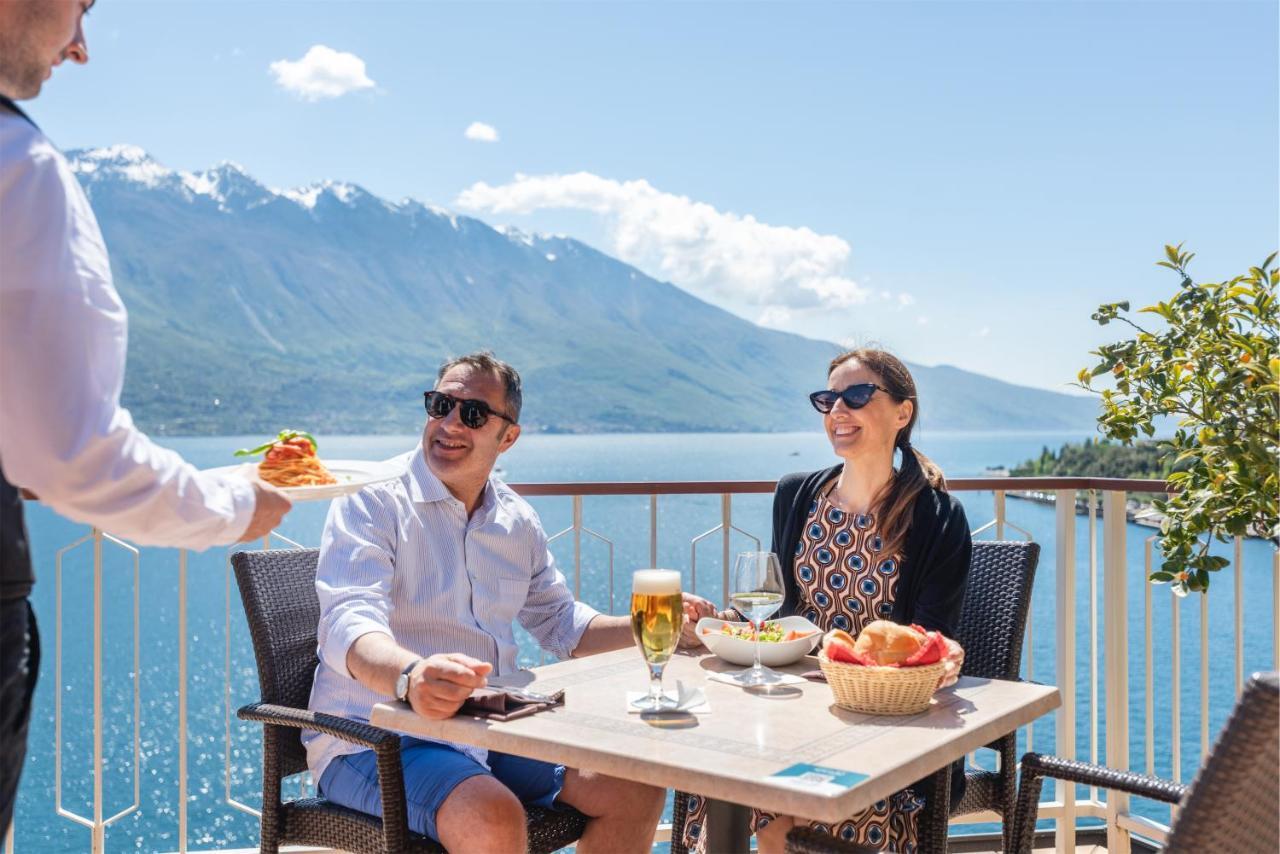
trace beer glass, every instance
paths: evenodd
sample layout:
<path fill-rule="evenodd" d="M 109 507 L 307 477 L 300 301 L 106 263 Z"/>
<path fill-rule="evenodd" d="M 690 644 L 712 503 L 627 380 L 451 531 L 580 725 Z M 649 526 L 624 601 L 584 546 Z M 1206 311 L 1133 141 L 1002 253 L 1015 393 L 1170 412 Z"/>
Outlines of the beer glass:
<path fill-rule="evenodd" d="M 669 711 L 677 707 L 677 701 L 663 694 L 661 681 L 664 667 L 674 652 L 680 637 L 684 617 L 680 573 L 674 570 L 658 569 L 644 569 L 634 572 L 631 606 L 631 623 L 633 636 L 643 655 L 650 672 L 650 686 L 648 696 L 636 700 L 632 705 L 642 711 L 651 712 Z"/>
<path fill-rule="evenodd" d="M 754 551 L 737 554 L 732 575 L 731 603 L 752 625 L 755 631 L 754 664 L 752 668 L 735 674 L 735 681 L 744 685 L 763 685 L 778 681 L 780 675 L 761 664 L 759 635 L 766 620 L 781 607 L 784 597 L 784 587 L 779 563 L 775 553 Z"/>

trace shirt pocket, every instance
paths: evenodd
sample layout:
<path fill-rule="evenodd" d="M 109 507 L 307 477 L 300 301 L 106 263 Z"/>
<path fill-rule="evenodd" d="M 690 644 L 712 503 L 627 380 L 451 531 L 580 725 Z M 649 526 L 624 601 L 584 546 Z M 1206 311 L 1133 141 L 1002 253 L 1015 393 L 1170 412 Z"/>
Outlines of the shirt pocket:
<path fill-rule="evenodd" d="M 509 623 L 515 620 L 527 601 L 531 580 L 529 576 L 498 573 L 488 580 L 491 590 L 494 610 L 496 618 L 503 623 Z"/>

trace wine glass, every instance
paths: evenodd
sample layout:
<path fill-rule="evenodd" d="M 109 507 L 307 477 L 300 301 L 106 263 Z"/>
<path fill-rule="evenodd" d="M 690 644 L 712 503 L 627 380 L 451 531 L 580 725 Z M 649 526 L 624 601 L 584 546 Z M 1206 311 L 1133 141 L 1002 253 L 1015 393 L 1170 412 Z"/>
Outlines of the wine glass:
<path fill-rule="evenodd" d="M 634 638 L 650 670 L 650 687 L 648 695 L 635 701 L 632 705 L 644 712 L 658 712 L 671 711 L 678 706 L 678 701 L 665 695 L 661 685 L 663 669 L 675 650 L 680 637 L 684 616 L 680 573 L 674 570 L 660 569 L 644 569 L 634 572 L 631 608 L 631 625 Z"/>
<path fill-rule="evenodd" d="M 746 686 L 770 684 L 781 679 L 778 673 L 761 665 L 759 635 L 766 620 L 781 607 L 784 597 L 782 574 L 777 556 L 771 552 L 753 551 L 737 554 L 733 570 L 730 603 L 750 621 L 755 631 L 754 663 L 752 668 L 735 674 L 735 681 Z"/>

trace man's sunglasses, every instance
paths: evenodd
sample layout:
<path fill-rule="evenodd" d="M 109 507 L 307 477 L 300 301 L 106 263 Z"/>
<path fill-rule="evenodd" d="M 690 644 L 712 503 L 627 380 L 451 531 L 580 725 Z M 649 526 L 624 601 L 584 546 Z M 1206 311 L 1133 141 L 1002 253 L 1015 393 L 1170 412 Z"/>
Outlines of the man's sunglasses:
<path fill-rule="evenodd" d="M 835 405 L 837 400 L 842 399 L 849 409 L 859 409 L 867 405 L 877 389 L 893 396 L 891 390 L 873 383 L 861 383 L 848 386 L 843 391 L 829 390 L 818 391 L 809 395 L 810 402 L 816 410 L 824 414 L 829 413 Z"/>
<path fill-rule="evenodd" d="M 487 422 L 490 416 L 496 416 L 513 424 L 517 423 L 515 419 L 490 407 L 485 401 L 474 399 L 459 399 L 439 391 L 426 391 L 424 395 L 425 408 L 430 418 L 444 419 L 457 405 L 461 422 L 468 428 L 479 429 Z"/>

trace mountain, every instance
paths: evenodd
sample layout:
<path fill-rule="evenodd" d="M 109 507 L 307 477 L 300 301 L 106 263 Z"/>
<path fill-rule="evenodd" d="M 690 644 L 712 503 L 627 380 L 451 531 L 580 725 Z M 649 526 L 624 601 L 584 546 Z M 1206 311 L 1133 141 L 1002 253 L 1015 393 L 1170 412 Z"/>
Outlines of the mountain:
<path fill-rule="evenodd" d="M 284 191 L 268 188 L 232 162 L 194 173 L 166 168 L 135 146 L 73 151 L 68 156 L 97 213 L 112 259 L 115 281 L 130 311 L 131 328 L 125 402 L 143 428 L 162 433 L 265 433 L 293 425 L 319 432 L 417 432 L 423 418 L 420 393 L 433 385 L 435 368 L 446 357 L 486 346 L 515 365 L 525 378 L 525 425 L 543 431 L 772 431 L 817 428 L 805 394 L 823 385 L 825 367 L 838 346 L 756 326 L 573 239 L 501 229 L 410 200 L 392 204 L 354 185 L 330 182 Z M 922 422 L 931 429 L 1080 429 L 1093 425 L 1094 401 L 1012 385 L 953 368 L 912 366 L 923 404 Z"/>

